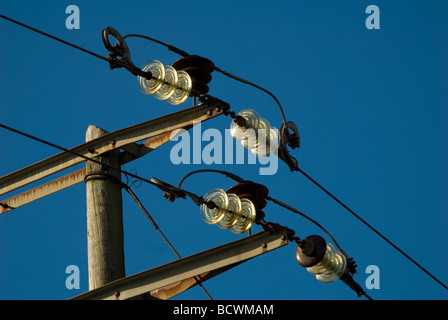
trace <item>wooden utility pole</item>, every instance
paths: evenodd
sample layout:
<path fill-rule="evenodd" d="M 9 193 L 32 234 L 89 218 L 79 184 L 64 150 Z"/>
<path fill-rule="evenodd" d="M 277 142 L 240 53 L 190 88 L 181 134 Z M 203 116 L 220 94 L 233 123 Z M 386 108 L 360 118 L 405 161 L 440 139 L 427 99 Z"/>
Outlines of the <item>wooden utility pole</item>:
<path fill-rule="evenodd" d="M 120 168 L 118 149 L 103 154 L 95 158 L 106 165 L 102 165 L 91 161 L 86 161 L 86 179 L 87 223 L 88 263 L 89 277 L 89 290 L 95 289 L 112 281 L 125 277 L 124 249 L 122 207 L 122 189 L 120 172 L 108 168 Z M 86 141 L 90 141 L 106 134 L 106 131 L 97 127 L 90 125 L 86 133 Z"/>

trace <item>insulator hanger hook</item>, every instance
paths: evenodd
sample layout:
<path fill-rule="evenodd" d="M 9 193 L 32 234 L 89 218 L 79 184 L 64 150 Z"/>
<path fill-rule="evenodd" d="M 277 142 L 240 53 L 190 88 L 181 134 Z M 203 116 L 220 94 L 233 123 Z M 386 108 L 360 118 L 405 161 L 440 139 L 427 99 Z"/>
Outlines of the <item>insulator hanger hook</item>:
<path fill-rule="evenodd" d="M 146 72 L 137 67 L 133 64 L 128 46 L 126 42 L 123 38 L 118 31 L 111 27 L 107 27 L 102 30 L 102 37 L 103 43 L 105 47 L 110 53 L 107 57 L 109 61 L 111 69 L 124 67 L 126 69 L 134 75 L 138 76 L 142 76 L 148 79 L 152 79 L 152 75 L 150 72 Z M 109 35 L 115 39 L 117 43 L 113 47 L 111 44 L 109 39 Z M 117 57 L 121 57 L 118 60 Z"/>

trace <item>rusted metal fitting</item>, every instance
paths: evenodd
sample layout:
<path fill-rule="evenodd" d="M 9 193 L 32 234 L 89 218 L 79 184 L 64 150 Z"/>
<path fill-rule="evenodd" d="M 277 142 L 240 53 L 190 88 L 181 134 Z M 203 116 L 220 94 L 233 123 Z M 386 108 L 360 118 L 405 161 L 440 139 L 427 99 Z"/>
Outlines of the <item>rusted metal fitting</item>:
<path fill-rule="evenodd" d="M 120 68 L 125 68 L 134 75 L 143 77 L 149 80 L 152 79 L 152 74 L 148 71 L 144 71 L 134 65 L 132 61 L 129 49 L 124 39 L 117 30 L 111 27 L 107 27 L 102 30 L 102 38 L 105 48 L 111 53 L 107 56 L 111 69 Z M 112 45 L 109 39 L 109 36 L 112 36 L 116 41 L 115 45 Z"/>
<path fill-rule="evenodd" d="M 213 209 L 217 208 L 217 205 L 212 201 L 208 201 L 206 204 L 206 205 L 209 209 Z"/>
<path fill-rule="evenodd" d="M 237 115 L 233 116 L 235 117 L 232 117 L 235 123 L 240 127 L 244 127 L 246 126 L 246 122 L 247 122 L 245 118 L 241 116 Z"/>

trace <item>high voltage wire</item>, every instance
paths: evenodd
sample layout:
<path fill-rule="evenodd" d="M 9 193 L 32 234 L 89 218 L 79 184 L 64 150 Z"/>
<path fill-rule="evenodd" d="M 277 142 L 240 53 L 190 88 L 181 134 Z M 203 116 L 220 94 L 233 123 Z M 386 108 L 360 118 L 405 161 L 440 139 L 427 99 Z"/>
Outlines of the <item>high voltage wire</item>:
<path fill-rule="evenodd" d="M 349 256 L 345 252 L 339 245 L 335 239 L 323 226 L 313 219 L 307 215 L 296 209 L 270 196 L 266 195 L 264 198 L 296 214 L 300 215 L 314 224 L 324 232 L 333 242 L 338 249 L 349 259 Z M 206 172 L 218 173 L 226 176 L 240 183 L 245 182 L 244 179 L 230 172 L 222 170 L 210 169 L 201 169 L 190 172 L 182 178 L 177 187 L 180 188 L 185 180 L 189 177 L 194 174 Z M 359 296 L 363 295 L 370 300 L 374 300 L 353 280 L 356 287 L 352 288 L 357 292 Z"/>
<path fill-rule="evenodd" d="M 110 169 L 115 170 L 126 175 L 148 183 L 156 186 L 161 188 L 161 186 L 149 180 L 134 174 L 122 169 L 113 167 L 108 164 L 102 162 L 93 158 L 88 157 L 84 155 L 74 151 L 55 144 L 37 137 L 32 135 L 0 123 L 0 127 L 5 129 L 16 133 L 31 139 L 50 146 L 54 148 L 58 149 L 62 151 L 68 152 L 84 159 L 101 165 L 106 166 Z"/>
<path fill-rule="evenodd" d="M 89 50 L 83 48 L 64 40 L 59 38 L 40 30 L 25 24 L 13 19 L 0 14 L 0 17 L 4 19 L 9 21 L 26 28 L 30 30 L 60 42 L 64 44 L 72 47 L 78 50 L 82 51 L 100 59 L 104 60 L 108 62 L 110 62 L 108 58 L 95 53 Z"/>
<path fill-rule="evenodd" d="M 292 207 L 280 201 L 269 196 L 265 196 L 265 199 L 275 203 L 280 206 L 290 211 L 300 215 L 314 224 L 324 232 L 333 242 L 340 251 L 344 251 L 342 249 L 332 235 L 321 225 L 316 221 L 307 215 Z M 180 189 L 184 181 L 190 176 L 194 174 L 206 172 L 210 172 L 217 173 L 224 175 L 240 183 L 245 181 L 244 179 L 230 172 L 225 171 L 221 170 L 211 169 L 199 169 L 201 170 L 196 170 L 189 173 L 181 179 L 179 183 L 177 188 Z"/>
<path fill-rule="evenodd" d="M 402 250 L 383 235 L 363 219 L 351 209 L 341 201 L 315 180 L 301 169 L 298 169 L 304 176 L 317 186 L 328 195 L 348 211 L 354 216 L 368 227 L 395 249 L 419 268 L 428 275 L 434 280 L 446 289 L 448 290 L 448 287 L 418 263 Z"/>
<path fill-rule="evenodd" d="M 137 204 L 139 207 L 144 213 L 148 219 L 154 227 L 159 233 L 162 237 L 167 243 L 173 251 L 178 258 L 178 259 L 182 259 L 180 255 L 171 243 L 160 229 L 160 227 L 159 227 L 151 216 L 143 205 L 140 200 L 137 196 L 129 186 L 123 183 L 123 188 L 127 191 Z M 214 300 L 213 299 L 209 293 L 203 285 L 200 280 L 201 280 L 200 276 L 195 276 L 194 278 L 196 282 L 201 288 L 205 293 L 210 300 Z"/>
<path fill-rule="evenodd" d="M 410 261 L 432 278 L 443 287 L 448 290 L 448 287 L 398 247 L 389 240 L 336 197 L 300 168 L 294 169 L 298 171 L 327 194 L 363 223 Z M 64 40 L 13 19 L 0 14 L 0 18 L 7 20 L 35 32 L 45 36 L 69 46 L 89 54 L 104 61 L 111 62 L 109 58 L 100 55 Z M 0 126 L 8 130 L 18 133 L 27 137 L 46 144 L 61 150 L 69 152 L 90 161 L 105 165 L 105 164 L 101 162 L 70 150 L 25 133 L 2 124 Z M 236 80 L 255 87 L 267 93 L 272 96 L 279 106 L 284 123 L 286 123 L 283 110 L 276 97 L 269 91 L 255 84 L 216 67 L 215 70 L 222 73 L 227 76 Z M 124 37 L 141 37 L 158 43 L 168 47 L 168 49 L 182 55 L 186 55 L 187 53 L 175 47 L 149 37 L 139 35 L 131 34 Z M 121 169 L 109 167 L 109 168 L 129 176 L 156 186 L 163 190 L 161 185 Z M 121 60 L 114 60 L 114 63 L 122 64 Z"/>
<path fill-rule="evenodd" d="M 35 32 L 45 36 L 69 46 L 89 54 L 97 58 L 101 59 L 110 63 L 112 61 L 107 57 L 105 57 L 86 49 L 40 30 L 18 21 L 8 17 L 0 14 L 0 18 L 4 19 L 11 22 Z M 247 84 L 265 92 L 273 98 L 277 104 L 279 108 L 284 125 L 287 123 L 282 106 L 276 96 L 268 90 L 258 85 L 247 80 L 230 73 L 216 66 L 213 69 L 233 79 L 243 83 Z M 127 37 L 137 37 L 146 39 L 162 45 L 166 47 L 170 50 L 182 56 L 186 56 L 189 54 L 184 51 L 171 45 L 165 43 L 156 39 L 147 36 L 136 34 L 128 34 L 123 37 L 124 40 Z M 119 60 L 114 60 L 114 63 L 117 63 L 123 66 L 127 66 Z"/>
<path fill-rule="evenodd" d="M 238 81 L 256 88 L 266 93 L 272 97 L 276 103 L 279 108 L 282 120 L 284 125 L 287 126 L 287 123 L 283 108 L 277 98 L 273 93 L 266 89 L 254 83 L 233 74 L 222 69 L 215 65 L 214 70 L 228 77 Z M 190 55 L 181 49 L 148 36 L 137 34 L 129 34 L 124 36 L 123 35 L 123 39 L 130 37 L 134 37 L 146 39 L 164 46 L 168 48 L 168 50 L 172 51 L 184 57 Z M 286 134 L 289 134 L 288 130 Z"/>

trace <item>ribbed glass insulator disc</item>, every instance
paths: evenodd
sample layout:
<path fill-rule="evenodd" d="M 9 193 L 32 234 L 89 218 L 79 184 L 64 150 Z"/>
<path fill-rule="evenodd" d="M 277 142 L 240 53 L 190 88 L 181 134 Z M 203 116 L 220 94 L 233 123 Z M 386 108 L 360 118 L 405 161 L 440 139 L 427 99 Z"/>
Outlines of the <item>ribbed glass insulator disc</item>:
<path fill-rule="evenodd" d="M 230 128 L 230 132 L 233 138 L 239 141 L 243 140 L 245 136 L 245 132 L 249 129 L 256 130 L 256 128 L 258 128 L 260 117 L 256 111 L 251 109 L 245 109 L 238 113 L 238 117 L 239 116 L 243 117 L 246 121 L 246 124 L 243 126 L 239 126 L 233 119 Z M 248 133 L 247 131 L 246 136 Z"/>
<path fill-rule="evenodd" d="M 335 249 L 331 243 L 327 243 L 327 249 L 325 255 L 321 261 L 316 265 L 307 269 L 310 273 L 316 275 L 316 278 L 321 282 L 326 283 L 330 283 L 338 280 L 344 273 L 346 269 L 347 264 L 345 256 L 340 252 Z"/>
<path fill-rule="evenodd" d="M 232 193 L 227 193 L 227 194 L 229 200 L 229 204 L 228 209 L 226 213 L 222 219 L 218 224 L 219 227 L 223 229 L 228 229 L 232 227 L 236 224 L 238 220 L 241 216 L 242 204 L 240 198 L 236 195 Z"/>
<path fill-rule="evenodd" d="M 164 82 L 161 87 L 158 91 L 154 93 L 154 95 L 157 99 L 161 100 L 165 100 L 169 98 L 173 95 L 177 88 L 178 84 L 178 78 L 177 71 L 171 66 L 165 66 L 165 77 Z"/>
<path fill-rule="evenodd" d="M 268 137 L 265 137 L 267 141 L 263 141 L 263 136 L 259 135 L 257 143 L 257 145 L 255 148 L 251 149 L 251 151 L 255 156 L 259 157 L 263 157 L 268 156 L 272 153 L 276 154 L 276 150 L 278 149 L 279 143 L 279 134 L 278 130 L 274 127 L 270 127 L 270 133 Z"/>
<path fill-rule="evenodd" d="M 177 105 L 183 103 L 190 95 L 192 88 L 192 81 L 188 73 L 182 70 L 178 70 L 177 72 L 178 80 L 178 86 L 174 93 L 168 100 L 169 103 L 173 105 Z"/>
<path fill-rule="evenodd" d="M 236 224 L 231 228 L 231 231 L 238 234 L 242 233 L 250 229 L 255 221 L 256 217 L 256 212 L 255 208 L 253 204 L 250 200 L 246 198 L 242 198 L 241 201 L 242 208 L 241 211 L 241 216 L 238 220 Z"/>
<path fill-rule="evenodd" d="M 164 82 L 165 78 L 165 68 L 161 62 L 157 60 L 152 60 L 145 64 L 141 69 L 146 72 L 151 72 L 152 75 L 152 79 L 147 79 L 141 76 L 138 76 L 138 84 L 139 88 L 143 93 L 148 94 L 153 94 L 159 90 L 162 86 Z"/>
<path fill-rule="evenodd" d="M 201 205 L 200 209 L 201 215 L 204 221 L 209 224 L 215 224 L 221 221 L 227 212 L 229 204 L 229 199 L 225 191 L 221 189 L 213 189 L 204 196 L 204 200 L 208 202 L 211 201 L 216 205 L 216 208 L 211 209 L 205 204 Z"/>
<path fill-rule="evenodd" d="M 241 142 L 242 145 L 246 148 L 251 149 L 256 148 L 259 142 L 260 137 L 263 137 L 263 139 L 267 139 L 265 138 L 268 137 L 270 130 L 270 126 L 268 122 L 268 121 L 263 118 L 260 118 L 258 124 L 257 128 L 254 128 L 254 131 L 250 130 L 246 130 L 244 134 L 244 138 Z M 254 139 L 254 135 L 255 133 L 255 137 Z"/>

